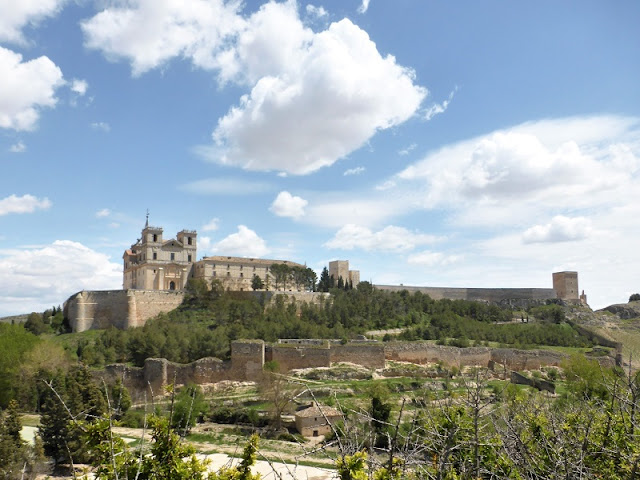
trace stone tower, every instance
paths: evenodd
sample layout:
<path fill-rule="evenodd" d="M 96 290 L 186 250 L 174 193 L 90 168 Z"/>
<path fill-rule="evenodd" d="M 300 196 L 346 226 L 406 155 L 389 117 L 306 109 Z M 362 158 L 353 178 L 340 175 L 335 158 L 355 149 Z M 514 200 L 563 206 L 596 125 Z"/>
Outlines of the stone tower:
<path fill-rule="evenodd" d="M 580 302 L 580 295 L 578 287 L 578 273 L 574 271 L 565 271 L 561 272 L 556 272 L 552 274 L 553 278 L 553 288 L 556 292 L 557 298 L 567 301 L 576 302 Z"/>

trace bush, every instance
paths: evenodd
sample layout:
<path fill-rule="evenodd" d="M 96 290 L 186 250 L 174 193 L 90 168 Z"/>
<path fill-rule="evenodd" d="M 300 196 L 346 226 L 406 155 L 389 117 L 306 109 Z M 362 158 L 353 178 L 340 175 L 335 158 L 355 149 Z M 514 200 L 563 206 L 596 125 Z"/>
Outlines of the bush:
<path fill-rule="evenodd" d="M 629 299 L 629 302 L 640 301 L 640 293 L 635 293 L 631 295 Z"/>

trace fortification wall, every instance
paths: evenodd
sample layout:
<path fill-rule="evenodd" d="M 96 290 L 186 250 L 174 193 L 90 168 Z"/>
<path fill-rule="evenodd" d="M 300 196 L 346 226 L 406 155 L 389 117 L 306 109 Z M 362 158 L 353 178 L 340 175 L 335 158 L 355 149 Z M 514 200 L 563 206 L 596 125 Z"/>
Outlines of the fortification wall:
<path fill-rule="evenodd" d="M 441 362 L 458 367 L 475 365 L 488 366 L 490 362 L 501 365 L 513 370 L 519 370 L 538 369 L 542 366 L 558 366 L 568 356 L 558 352 L 543 350 L 523 350 L 503 348 L 496 349 L 484 347 L 461 348 L 431 344 L 424 342 L 390 342 L 385 345 L 385 355 L 388 360 L 402 361 L 420 364 Z"/>
<path fill-rule="evenodd" d="M 424 342 L 389 342 L 384 345 L 385 355 L 387 360 L 401 361 L 420 364 L 443 362 L 450 365 L 462 366 L 471 365 L 487 365 L 491 359 L 491 349 L 484 347 L 477 347 L 461 349 L 456 347 L 442 346 Z"/>
<path fill-rule="evenodd" d="M 328 344 L 318 345 L 308 345 L 302 346 L 282 344 L 273 345 L 268 348 L 268 358 L 278 363 L 281 372 L 285 372 L 294 369 L 328 367 L 331 365 L 331 350 Z"/>
<path fill-rule="evenodd" d="M 232 379 L 237 380 L 258 380 L 262 374 L 263 368 L 265 361 L 265 345 L 263 340 L 240 340 L 231 342 L 231 364 L 229 373 Z"/>
<path fill-rule="evenodd" d="M 484 301 L 496 303 L 503 303 L 511 301 L 543 301 L 556 298 L 556 294 L 553 289 L 539 288 L 459 288 L 437 287 L 404 286 L 384 285 L 375 285 L 376 289 L 387 291 L 399 291 L 406 290 L 412 293 L 418 291 L 428 295 L 435 300 L 447 299 L 454 300 Z"/>
<path fill-rule="evenodd" d="M 68 318 L 73 332 L 81 332 L 92 329 L 103 329 L 113 326 L 120 329 L 143 326 L 147 320 L 154 317 L 160 313 L 171 311 L 180 305 L 184 296 L 184 292 L 168 291 L 128 290 L 114 290 L 110 291 L 82 291 L 72 296 L 64 304 L 64 316 Z"/>
<path fill-rule="evenodd" d="M 365 343 L 348 343 L 343 345 L 331 345 L 330 350 L 330 363 L 332 364 L 345 362 L 357 364 L 369 368 L 384 368 L 385 364 L 385 349 L 383 344 Z"/>

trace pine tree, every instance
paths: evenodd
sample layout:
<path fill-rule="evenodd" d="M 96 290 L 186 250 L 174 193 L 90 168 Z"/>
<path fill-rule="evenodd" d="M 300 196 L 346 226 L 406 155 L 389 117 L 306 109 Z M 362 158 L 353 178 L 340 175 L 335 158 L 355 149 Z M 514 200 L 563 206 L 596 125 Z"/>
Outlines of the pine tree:
<path fill-rule="evenodd" d="M 323 292 L 328 292 L 330 287 L 330 278 L 328 270 L 326 266 L 322 270 L 321 274 L 320 279 L 318 283 L 318 291 Z"/>

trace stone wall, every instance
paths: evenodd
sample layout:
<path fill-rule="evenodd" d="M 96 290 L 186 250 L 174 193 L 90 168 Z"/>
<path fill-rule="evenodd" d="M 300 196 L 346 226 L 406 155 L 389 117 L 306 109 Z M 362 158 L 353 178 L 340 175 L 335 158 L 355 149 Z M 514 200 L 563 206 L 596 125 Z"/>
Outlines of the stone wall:
<path fill-rule="evenodd" d="M 267 350 L 267 359 L 278 363 L 281 372 L 285 372 L 294 369 L 328 367 L 331 365 L 331 350 L 327 342 L 322 345 L 304 345 L 304 346 L 289 344 L 278 344 L 270 346 Z"/>
<path fill-rule="evenodd" d="M 341 363 L 351 363 L 361 365 L 368 368 L 384 368 L 385 364 L 385 349 L 383 344 L 377 343 L 354 343 L 356 342 L 342 345 L 331 345 L 330 352 L 330 364 Z"/>
<path fill-rule="evenodd" d="M 265 362 L 265 343 L 261 340 L 240 340 L 231 342 L 231 374 L 234 380 L 258 380 L 262 374 L 263 366 Z"/>
<path fill-rule="evenodd" d="M 495 349 L 486 347 L 480 347 L 462 348 L 436 345 L 424 342 L 390 342 L 385 344 L 385 355 L 387 360 L 404 361 L 418 364 L 442 362 L 449 365 L 461 367 L 474 365 L 483 366 L 488 366 L 490 361 L 514 370 L 538 369 L 542 366 L 551 365 L 558 366 L 568 356 L 558 352 L 542 350 L 522 350 L 502 348 Z"/>
<path fill-rule="evenodd" d="M 518 384 L 527 385 L 542 391 L 543 390 L 555 394 L 555 384 L 551 382 L 542 379 L 530 378 L 524 376 L 516 372 L 511 372 L 511 383 Z"/>
<path fill-rule="evenodd" d="M 120 329 L 143 326 L 147 320 L 159 314 L 173 310 L 181 304 L 184 295 L 182 292 L 170 291 L 128 290 L 114 290 L 112 291 L 82 291 L 70 297 L 64 304 L 64 315 L 68 319 L 73 332 L 80 332 L 92 329 L 103 329 L 113 326 Z"/>
<path fill-rule="evenodd" d="M 390 342 L 384 344 L 385 356 L 387 360 L 401 361 L 420 364 L 443 362 L 449 365 L 461 366 L 472 365 L 487 365 L 491 359 L 491 349 L 486 347 L 476 347 L 461 349 L 461 348 L 437 345 L 425 342 Z"/>
<path fill-rule="evenodd" d="M 556 298 L 556 294 L 553 289 L 543 288 L 459 288 L 437 287 L 403 286 L 381 285 L 375 285 L 375 289 L 387 291 L 399 291 L 406 290 L 412 293 L 418 291 L 428 295 L 435 300 L 447 299 L 456 300 L 481 301 L 496 303 L 517 303 L 522 301 L 529 302 L 538 302 Z"/>

